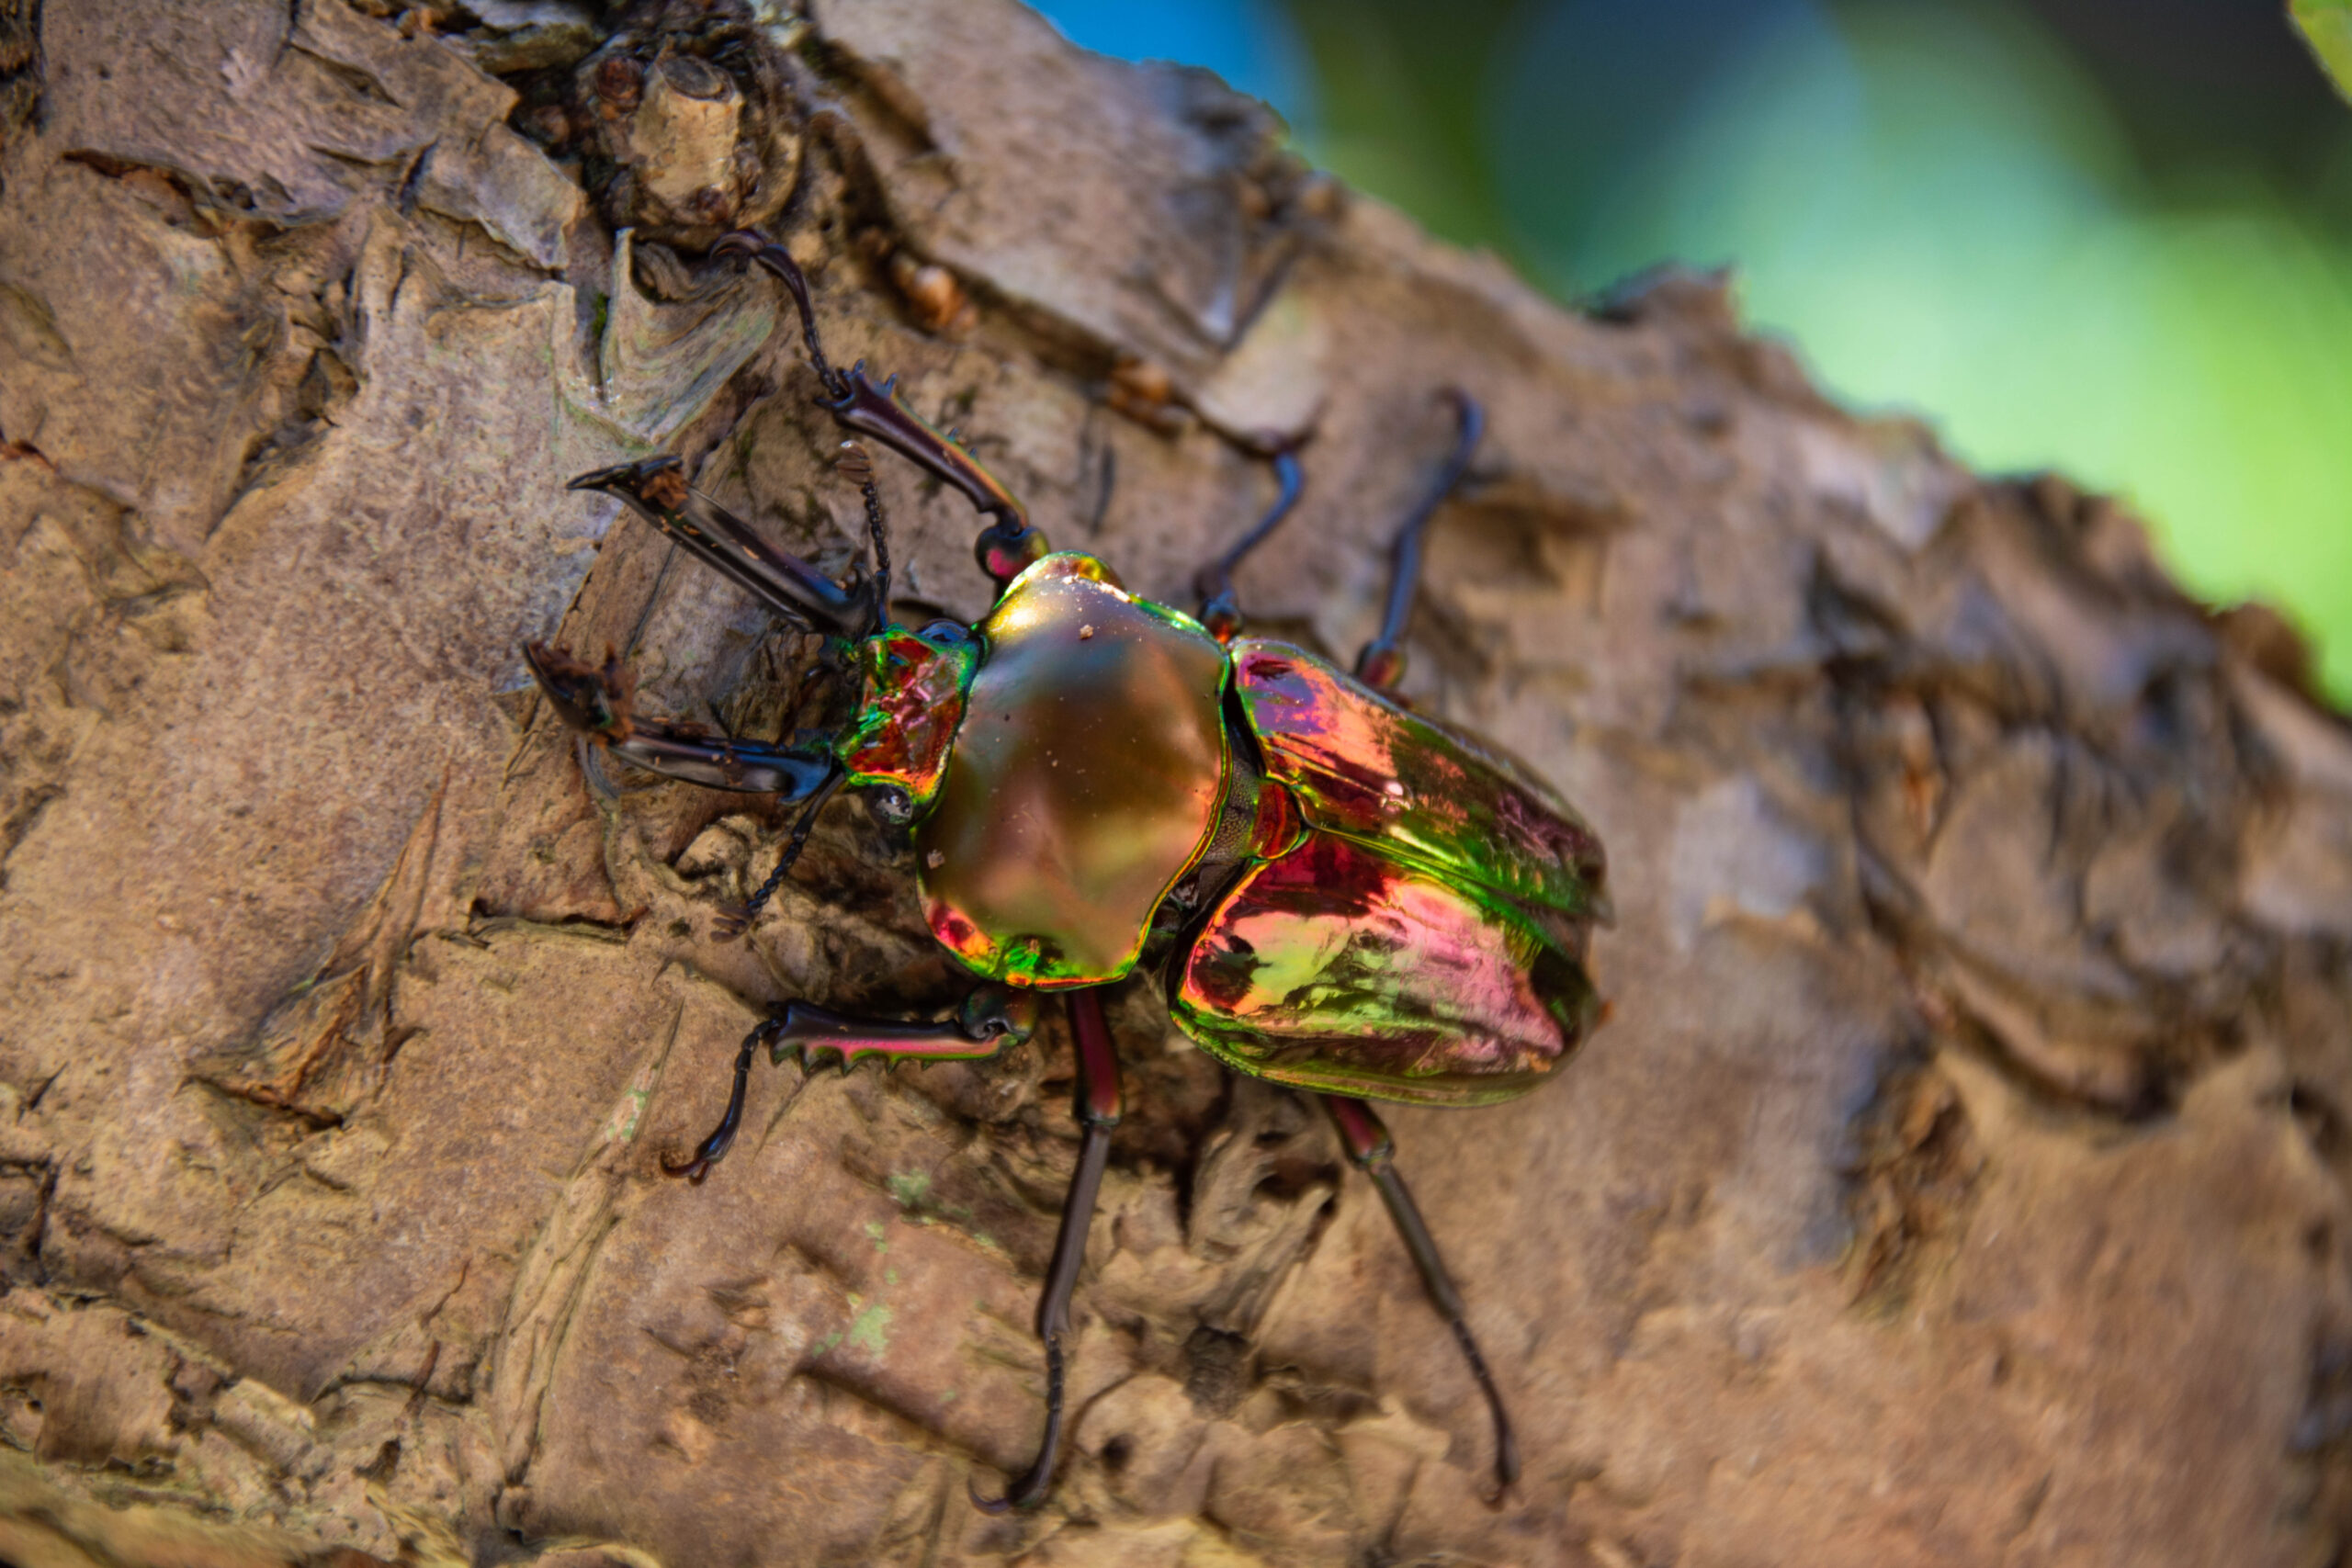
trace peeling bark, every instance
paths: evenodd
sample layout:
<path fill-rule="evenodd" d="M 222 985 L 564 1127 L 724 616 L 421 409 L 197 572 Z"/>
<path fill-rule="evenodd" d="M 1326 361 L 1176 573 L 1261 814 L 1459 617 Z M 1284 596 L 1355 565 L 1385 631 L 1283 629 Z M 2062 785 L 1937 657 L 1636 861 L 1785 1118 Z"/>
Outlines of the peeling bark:
<path fill-rule="evenodd" d="M 2211 617 L 2170 583 L 2126 513 L 2057 479 L 1978 479 L 1908 423 L 1853 418 L 1817 397 L 1786 348 L 1742 334 L 1718 280 L 1665 274 L 1578 315 L 1295 165 L 1267 113 L 1198 73 L 1091 58 L 1002 0 L 821 0 L 808 16 L 649 3 L 601 23 L 557 0 L 395 13 L 368 0 L 0 5 L 0 1560 L 28 1563 L 1044 1564 L 2328 1562 L 2352 1540 L 2352 729 L 2315 701 L 2260 616 Z M 1446 445 L 1442 386 L 1474 389 L 1492 422 L 1471 480 L 1437 519 L 1406 689 L 1419 706 L 1498 738 L 1561 785 L 1609 839 L 1620 919 L 1597 953 L 1614 1019 L 1557 1088 L 1479 1113 L 1397 1111 L 1398 1144 L 1521 1427 L 1523 1495 L 1487 1510 L 1484 1408 L 1370 1193 L 1305 1106 L 1191 1051 L 1139 986 L 1113 998 L 1130 1092 L 1080 1292 L 1070 1460 L 1047 1508 L 990 1519 L 963 1499 L 1030 1455 L 1043 1369 L 1028 1323 L 1077 1141 L 1058 1030 L 994 1062 L 892 1077 L 761 1071 L 741 1148 L 698 1190 L 657 1174 L 716 1114 L 737 1038 L 779 999 L 911 1010 L 954 993 L 891 834 L 842 801 L 748 942 L 718 941 L 713 917 L 773 866 L 787 828 L 755 802 L 677 784 L 601 792 L 523 674 L 525 637 L 633 649 L 648 709 L 775 736 L 803 713 L 809 648 L 565 477 L 662 449 L 787 547 L 846 570 L 863 525 L 774 288 L 697 259 L 715 231 L 757 219 L 789 235 L 836 355 L 899 372 L 913 406 L 963 431 L 1048 532 L 1170 602 L 1272 494 L 1255 444 L 1312 431 L 1302 513 L 1240 575 L 1253 622 L 1342 655 L 1377 622 L 1387 530 Z M 907 596 L 966 619 L 983 608 L 968 509 L 891 460 L 878 468 Z"/>

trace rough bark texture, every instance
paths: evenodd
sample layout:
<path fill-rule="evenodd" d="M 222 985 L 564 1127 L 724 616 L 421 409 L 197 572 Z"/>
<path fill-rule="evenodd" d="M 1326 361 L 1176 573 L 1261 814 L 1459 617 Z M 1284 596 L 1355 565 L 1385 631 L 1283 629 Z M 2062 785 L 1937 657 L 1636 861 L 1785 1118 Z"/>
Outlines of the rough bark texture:
<path fill-rule="evenodd" d="M 826 0 L 808 17 L 676 6 L 594 20 L 548 2 L 388 17 L 346 1 L 0 4 L 0 1558 L 13 1563 L 1242 1564 L 2330 1563 L 2352 1530 L 2352 739 L 2258 638 L 2233 637 L 2169 584 L 2125 515 L 2058 482 L 1974 479 L 1910 424 L 1857 420 L 1815 396 L 1786 350 L 1742 335 L 1715 282 L 1670 276 L 1582 316 L 1295 168 L 1264 112 L 1200 74 L 1084 57 L 1004 0 Z M 1484 1412 L 1374 1200 L 1297 1100 L 1216 1072 L 1139 987 L 1114 999 L 1131 1095 L 1080 1293 L 1071 1459 L 1051 1506 L 990 1519 L 963 1499 L 1026 1461 L 1041 1418 L 1031 1308 L 1076 1143 L 1059 1030 L 983 1067 L 755 1078 L 746 1143 L 698 1190 L 655 1171 L 716 1114 L 735 1039 L 777 998 L 912 1010 L 953 994 L 891 836 L 846 800 L 748 943 L 716 940 L 713 913 L 774 863 L 783 828 L 758 802 L 674 784 L 596 795 L 518 664 L 524 637 L 634 647 L 649 708 L 776 734 L 809 650 L 566 476 L 662 448 L 785 543 L 846 569 L 859 516 L 774 287 L 695 260 L 712 233 L 752 218 L 791 231 L 837 355 L 899 371 L 915 406 L 961 429 L 1058 543 L 1099 551 L 1139 591 L 1187 604 L 1192 570 L 1272 492 L 1238 437 L 1314 428 L 1303 513 L 1242 574 L 1255 621 L 1344 655 L 1376 618 L 1385 533 L 1449 438 L 1440 387 L 1473 389 L 1493 417 L 1471 484 L 1438 518 L 1408 690 L 1530 758 L 1608 837 L 1621 919 L 1597 953 L 1615 1016 L 1561 1084 L 1499 1110 L 1392 1118 L 1522 1430 L 1523 1495 L 1489 1512 Z M 982 607 L 968 508 L 885 459 L 904 592 L 964 617 Z"/>

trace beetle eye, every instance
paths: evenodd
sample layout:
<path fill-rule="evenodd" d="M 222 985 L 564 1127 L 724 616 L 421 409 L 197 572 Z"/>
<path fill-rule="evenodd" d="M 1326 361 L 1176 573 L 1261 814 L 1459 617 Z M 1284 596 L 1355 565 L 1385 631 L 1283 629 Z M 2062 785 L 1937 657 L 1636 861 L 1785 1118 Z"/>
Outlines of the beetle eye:
<path fill-rule="evenodd" d="M 975 641 L 975 635 L 969 627 L 958 622 L 943 618 L 930 623 L 923 627 L 919 635 L 923 641 L 938 646 L 948 648 L 967 646 Z"/>
<path fill-rule="evenodd" d="M 895 786 L 885 785 L 874 789 L 869 796 L 872 812 L 884 824 L 894 827 L 904 826 L 913 818 L 914 811 L 912 800 L 906 791 Z"/>

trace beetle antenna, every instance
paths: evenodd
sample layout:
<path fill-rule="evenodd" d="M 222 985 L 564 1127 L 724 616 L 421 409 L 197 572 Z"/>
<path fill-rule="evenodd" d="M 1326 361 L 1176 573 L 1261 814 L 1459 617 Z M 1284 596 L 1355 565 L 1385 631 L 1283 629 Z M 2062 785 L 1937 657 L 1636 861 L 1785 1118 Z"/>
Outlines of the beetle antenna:
<path fill-rule="evenodd" d="M 859 442 L 843 440 L 835 461 L 837 470 L 861 486 L 868 532 L 876 561 L 873 633 L 878 634 L 891 626 L 888 606 L 891 567 L 885 517 L 870 457 Z"/>
<path fill-rule="evenodd" d="M 723 912 L 715 923 L 715 933 L 722 940 L 731 940 L 746 933 L 803 852 L 820 811 L 843 784 L 846 775 L 837 769 L 810 799 L 797 819 L 786 845 L 775 867 L 744 905 Z"/>
<path fill-rule="evenodd" d="M 851 381 L 833 367 L 823 349 L 815 321 L 812 298 L 805 276 L 785 248 L 754 231 L 743 230 L 725 234 L 710 251 L 713 257 L 753 261 L 783 282 L 793 298 L 809 359 L 829 398 L 837 404 L 850 400 L 853 390 Z M 874 633 L 888 627 L 888 600 L 890 567 L 884 515 L 870 458 L 857 443 L 844 441 L 835 465 L 860 485 L 876 565 Z"/>

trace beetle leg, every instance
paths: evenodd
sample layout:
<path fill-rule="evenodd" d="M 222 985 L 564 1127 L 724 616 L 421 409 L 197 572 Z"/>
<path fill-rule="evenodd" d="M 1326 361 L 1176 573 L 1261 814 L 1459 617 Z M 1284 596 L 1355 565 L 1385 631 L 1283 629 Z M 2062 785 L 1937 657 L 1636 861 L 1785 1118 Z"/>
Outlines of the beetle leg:
<path fill-rule="evenodd" d="M 838 636 L 861 637 L 875 629 L 878 616 L 877 582 L 871 581 L 847 591 L 803 560 L 769 546 L 748 525 L 686 483 L 680 458 L 665 456 L 583 473 L 568 482 L 571 490 L 594 490 L 616 496 L 639 516 L 709 566 L 750 591 L 771 609 L 793 620 Z"/>
<path fill-rule="evenodd" d="M 1240 630 L 1242 620 L 1235 598 L 1232 575 L 1239 562 L 1267 538 L 1293 509 L 1303 489 L 1303 473 L 1294 452 L 1284 448 L 1272 454 L 1280 489 L 1277 498 L 1257 524 L 1214 562 L 1200 570 L 1194 586 L 1202 600 L 1198 619 L 1221 642 L 1227 642 Z"/>
<path fill-rule="evenodd" d="M 844 427 L 879 441 L 966 495 L 992 522 L 976 537 L 975 559 L 1001 588 L 1050 548 L 1042 532 L 1030 524 L 1021 504 L 969 452 L 906 407 L 897 397 L 895 377 L 876 385 L 868 378 L 861 363 L 847 373 L 845 395 L 829 406 L 834 417 Z"/>
<path fill-rule="evenodd" d="M 976 558 L 1001 588 L 1049 548 L 1042 534 L 1031 525 L 1018 501 L 967 450 L 906 408 L 895 396 L 895 378 L 876 386 L 859 364 L 844 375 L 833 368 L 821 348 L 807 280 L 785 248 L 753 231 L 740 231 L 723 237 L 711 251 L 714 257 L 753 261 L 783 282 L 794 299 L 811 361 L 828 395 L 827 409 L 842 427 L 887 445 L 967 497 L 991 521 L 976 540 Z"/>
<path fill-rule="evenodd" d="M 1380 632 L 1360 651 L 1353 672 L 1361 682 L 1379 691 L 1393 688 L 1403 677 L 1406 658 L 1399 644 L 1412 608 L 1420 571 L 1422 536 L 1433 513 L 1463 478 L 1483 434 L 1485 417 L 1481 406 L 1463 389 L 1449 387 L 1442 395 L 1453 403 L 1458 422 L 1456 442 L 1439 478 L 1401 525 L 1392 543 L 1392 573 L 1390 588 Z"/>
<path fill-rule="evenodd" d="M 729 1101 L 718 1123 L 684 1160 L 661 1159 L 663 1173 L 699 1184 L 730 1147 L 739 1128 L 755 1052 L 765 1045 L 774 1065 L 797 1054 L 806 1071 L 815 1069 L 828 1054 L 838 1059 L 843 1073 L 867 1060 L 933 1062 L 983 1060 L 1030 1038 L 1036 1014 L 1034 997 L 994 986 L 981 986 L 968 995 L 953 1018 L 936 1022 L 866 1019 L 842 1014 L 802 1001 L 788 1002 L 778 1015 L 750 1031 L 739 1049 Z"/>
<path fill-rule="evenodd" d="M 1057 1457 L 1063 1423 L 1065 1343 L 1071 1330 L 1069 1310 L 1106 1163 L 1111 1134 L 1123 1114 L 1120 1077 L 1115 1052 L 1102 1010 L 1099 987 L 1069 992 L 1069 1011 L 1079 1063 L 1074 1109 L 1084 1131 L 1079 1160 L 1064 1201 L 1057 1240 L 1035 1323 L 1044 1345 L 1047 1374 L 1047 1409 L 1040 1450 L 1030 1469 L 999 1499 L 982 1498 L 975 1488 L 970 1494 L 975 1504 L 990 1514 L 1034 1506 L 1047 1495 Z"/>
<path fill-rule="evenodd" d="M 1317 1096 L 1333 1119 L 1349 1158 L 1370 1178 L 1381 1196 L 1438 1312 L 1448 1322 L 1491 1412 L 1495 1437 L 1495 1472 L 1498 1488 L 1490 1502 L 1498 1507 L 1521 1472 L 1515 1437 L 1492 1375 L 1466 1322 L 1464 1303 L 1441 1258 L 1432 1235 L 1393 1162 L 1394 1145 L 1387 1129 L 1369 1105 L 1360 1100 L 1327 1094 Z"/>

